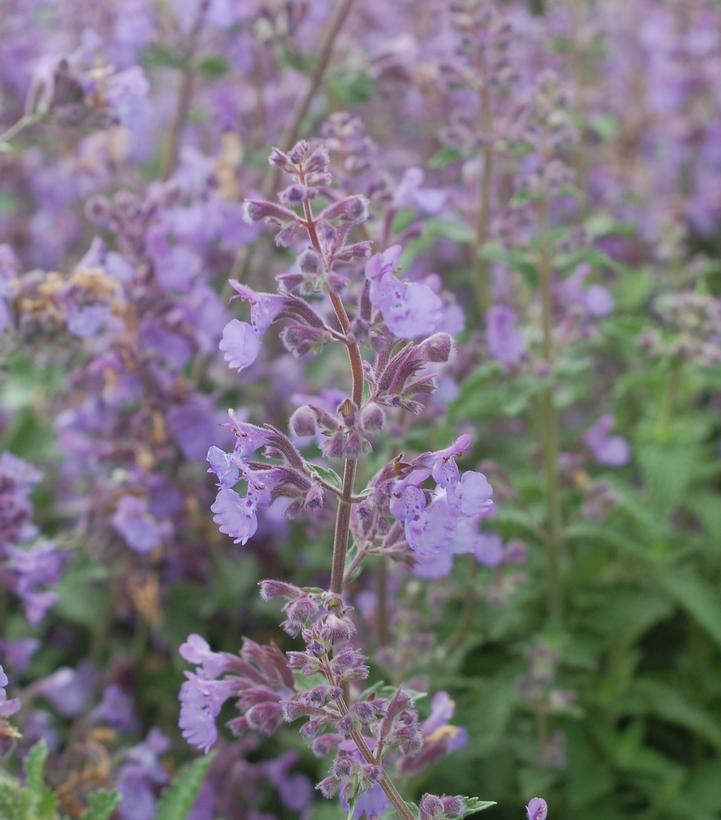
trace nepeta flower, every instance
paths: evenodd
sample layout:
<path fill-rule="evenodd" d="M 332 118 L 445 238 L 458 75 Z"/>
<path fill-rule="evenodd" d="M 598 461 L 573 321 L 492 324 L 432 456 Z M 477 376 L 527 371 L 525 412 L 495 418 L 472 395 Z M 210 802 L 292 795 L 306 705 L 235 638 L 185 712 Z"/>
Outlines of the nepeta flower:
<path fill-rule="evenodd" d="M 221 532 L 233 538 L 234 542 L 243 545 L 256 533 L 258 523 L 256 515 L 257 501 L 250 493 L 245 499 L 231 489 L 221 489 L 216 497 L 211 509 L 214 514 L 213 520 L 218 526 Z"/>
<path fill-rule="evenodd" d="M 19 711 L 22 706 L 18 698 L 8 699 L 6 688 L 9 684 L 9 680 L 1 664 L 0 666 L 0 738 L 4 737 L 9 738 L 17 737 L 18 733 L 13 727 L 8 724 L 6 719 L 10 717 Z"/>
<path fill-rule="evenodd" d="M 507 368 L 519 362 L 525 350 L 526 344 L 523 336 L 517 328 L 517 313 L 509 307 L 499 305 L 491 308 L 486 315 L 486 341 L 490 356 L 500 362 Z"/>
<path fill-rule="evenodd" d="M 223 705 L 237 690 L 237 683 L 234 679 L 214 680 L 186 671 L 186 681 L 182 686 L 180 692 L 181 709 L 179 723 L 184 739 L 189 743 L 207 753 L 217 740 L 216 719 Z"/>
<path fill-rule="evenodd" d="M 157 522 L 150 512 L 147 499 L 132 495 L 125 495 L 120 498 L 117 504 L 115 513 L 112 519 L 113 526 L 122 535 L 128 546 L 136 552 L 142 554 L 148 553 L 157 547 L 161 541 L 161 531 Z"/>
<path fill-rule="evenodd" d="M 256 359 L 260 351 L 260 338 L 252 326 L 234 318 L 224 328 L 221 341 L 219 346 L 224 355 L 225 360 L 231 368 L 240 371 L 250 366 Z"/>
<path fill-rule="evenodd" d="M 398 279 L 393 272 L 402 252 L 401 246 L 396 245 L 384 252 L 371 257 L 365 267 L 365 276 L 370 284 L 370 300 L 372 305 L 380 311 L 388 328 L 395 337 L 402 339 L 412 339 L 432 334 L 438 327 L 442 317 L 443 304 L 438 295 L 427 284 Z"/>
<path fill-rule="evenodd" d="M 628 463 L 631 455 L 629 443 L 621 436 L 608 436 L 615 423 L 613 415 L 604 415 L 587 431 L 584 437 L 584 441 L 591 450 L 595 458 L 600 464 L 611 467 L 621 467 Z"/>
<path fill-rule="evenodd" d="M 546 820 L 548 813 L 548 809 L 546 801 L 542 798 L 538 797 L 533 797 L 526 806 L 527 816 L 528 820 Z"/>

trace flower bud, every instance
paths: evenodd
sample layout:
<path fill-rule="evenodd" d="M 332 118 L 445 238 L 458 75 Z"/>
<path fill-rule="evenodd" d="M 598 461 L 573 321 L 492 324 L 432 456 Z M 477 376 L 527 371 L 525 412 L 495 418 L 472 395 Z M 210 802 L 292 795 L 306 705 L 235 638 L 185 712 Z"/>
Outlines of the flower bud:
<path fill-rule="evenodd" d="M 339 755 L 333 763 L 332 768 L 333 773 L 339 777 L 344 778 L 349 777 L 352 775 L 354 767 L 354 761 L 347 755 Z"/>
<path fill-rule="evenodd" d="M 281 191 L 278 196 L 280 202 L 290 207 L 298 207 L 302 206 L 304 202 L 313 198 L 317 195 L 317 190 L 298 184 L 294 184 Z"/>
<path fill-rule="evenodd" d="M 272 734 L 277 730 L 283 719 L 283 711 L 281 705 L 275 702 L 263 702 L 254 705 L 246 711 L 245 716 L 248 726 L 252 729 L 268 735 Z"/>
<path fill-rule="evenodd" d="M 305 165 L 305 169 L 306 173 L 326 173 L 329 167 L 330 160 L 327 148 L 323 145 L 319 145 L 307 159 Z"/>
<path fill-rule="evenodd" d="M 295 410 L 291 416 L 289 422 L 289 426 L 292 433 L 298 437 L 308 437 L 317 435 L 317 417 L 309 405 L 302 405 Z"/>
<path fill-rule="evenodd" d="M 366 221 L 368 217 L 368 201 L 364 196 L 358 195 L 354 195 L 339 201 L 332 204 L 321 213 L 319 219 L 326 220 L 337 219 L 342 222 L 357 224 Z"/>
<path fill-rule="evenodd" d="M 332 776 L 328 776 L 317 784 L 315 788 L 327 799 L 331 799 L 336 795 L 340 781 L 339 777 Z"/>
<path fill-rule="evenodd" d="M 277 167 L 284 168 L 289 164 L 290 160 L 287 154 L 275 147 L 273 147 L 268 159 L 268 163 Z"/>
<path fill-rule="evenodd" d="M 296 214 L 289 210 L 275 203 L 264 200 L 257 200 L 245 199 L 243 206 L 244 219 L 251 224 L 263 220 L 270 220 L 281 224 L 285 222 L 296 220 Z"/>
<path fill-rule="evenodd" d="M 443 816 L 444 812 L 444 807 L 440 798 L 434 795 L 428 794 L 424 794 L 420 802 L 419 807 L 422 818 L 439 818 Z"/>
<path fill-rule="evenodd" d="M 446 797 L 442 797 L 443 809 L 446 814 L 453 816 L 458 815 L 462 815 L 465 809 L 465 799 L 461 796 L 452 796 Z"/>
<path fill-rule="evenodd" d="M 440 362 L 444 363 L 448 361 L 452 348 L 452 339 L 447 333 L 436 333 L 425 340 L 419 345 L 419 350 L 428 362 Z"/>
<path fill-rule="evenodd" d="M 382 429 L 385 421 L 385 415 L 383 410 L 377 403 L 371 402 L 363 407 L 360 414 L 360 426 L 366 432 L 374 432 Z"/>
<path fill-rule="evenodd" d="M 267 601 L 280 597 L 291 599 L 297 598 L 303 594 L 300 588 L 284 582 L 275 580 L 264 580 L 259 583 L 260 589 L 260 594 L 263 599 Z"/>
<path fill-rule="evenodd" d="M 314 484 L 308 492 L 306 493 L 303 506 L 308 510 L 319 509 L 323 504 L 324 497 L 323 490 L 319 485 Z"/>
<path fill-rule="evenodd" d="M 306 274 L 316 275 L 321 273 L 322 267 L 322 262 L 320 257 L 316 251 L 309 249 L 304 250 L 298 258 L 298 264 L 301 271 Z"/>
<path fill-rule="evenodd" d="M 305 140 L 300 140 L 293 147 L 288 154 L 290 161 L 294 164 L 300 164 L 307 154 L 310 147 L 308 142 Z"/>

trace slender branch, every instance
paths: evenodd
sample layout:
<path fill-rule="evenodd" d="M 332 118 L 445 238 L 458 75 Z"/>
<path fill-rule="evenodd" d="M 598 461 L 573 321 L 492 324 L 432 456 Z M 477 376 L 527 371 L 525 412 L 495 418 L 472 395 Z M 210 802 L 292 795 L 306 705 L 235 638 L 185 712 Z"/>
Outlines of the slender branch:
<path fill-rule="evenodd" d="M 482 252 L 487 241 L 490 219 L 491 189 L 494 161 L 494 146 L 492 136 L 492 117 L 490 85 L 484 69 L 480 97 L 480 130 L 485 141 L 482 153 L 483 165 L 479 186 L 479 200 L 476 213 L 475 235 L 473 268 L 478 308 L 483 317 L 489 308 L 491 301 L 487 262 L 483 257 Z"/>
<path fill-rule="evenodd" d="M 345 577 L 345 567 L 350 531 L 350 520 L 357 463 L 357 459 L 346 459 L 344 465 L 342 495 L 339 499 L 335 525 L 330 585 L 330 592 L 343 596 Z M 364 390 L 364 379 L 361 353 L 357 343 L 349 340 L 350 321 L 340 295 L 331 289 L 329 295 L 338 322 L 345 336 L 352 377 L 352 398 L 357 407 L 361 406 Z M 402 820 L 417 820 L 379 762 L 375 758 L 360 732 L 354 731 L 351 735 L 361 755 L 368 764 L 381 766 L 383 773 L 379 784 Z M 323 261 L 325 273 L 330 274 L 331 262 L 322 251 L 310 202 L 305 200 L 303 207 L 306 226 L 311 244 Z M 344 697 L 339 700 L 339 710 L 347 715 L 348 709 Z M 333 680 L 332 672 L 328 668 L 329 682 Z M 301 173 L 299 182 L 305 183 Z"/>
<path fill-rule="evenodd" d="M 549 613 L 554 619 L 561 620 L 563 608 L 560 568 L 560 550 L 561 516 L 558 474 L 558 421 L 552 382 L 541 395 L 540 401 L 543 455 L 549 536 L 547 540 L 547 564 Z M 538 203 L 539 263 L 542 317 L 542 352 L 552 380 L 555 361 L 553 331 L 553 297 L 552 248 L 550 232 L 547 196 L 545 190 Z"/>
<path fill-rule="evenodd" d="M 388 604 L 388 559 L 382 555 L 378 561 L 378 567 L 376 580 L 377 598 L 377 635 L 378 645 L 382 647 L 387 645 L 389 641 Z"/>
<path fill-rule="evenodd" d="M 303 121 L 310 107 L 311 103 L 322 83 L 331 59 L 336 40 L 347 18 L 355 0 L 342 0 L 336 8 L 329 22 L 322 40 L 320 46 L 318 59 L 311 74 L 309 84 L 304 95 L 298 99 L 281 140 L 281 150 L 287 150 L 297 141 Z M 271 171 L 268 184 L 271 191 L 277 186 L 279 170 L 275 165 Z"/>
<path fill-rule="evenodd" d="M 39 121 L 39 118 L 35 115 L 26 113 L 4 132 L 0 136 L 0 145 L 7 143 L 25 129 Z"/>
<path fill-rule="evenodd" d="M 195 19 L 188 36 L 183 62 L 183 66 L 177 103 L 169 135 L 167 152 L 163 174 L 163 179 L 168 179 L 176 169 L 179 157 L 181 138 L 188 116 L 193 95 L 195 82 L 195 71 L 193 62 L 199 42 L 210 0 L 202 0 L 198 7 Z"/>
<path fill-rule="evenodd" d="M 328 24 L 320 44 L 318 59 L 311 75 L 305 94 L 298 99 L 288 124 L 280 140 L 279 147 L 282 151 L 288 151 L 298 139 L 303 121 L 315 96 L 320 88 L 330 63 L 337 38 L 348 17 L 355 0 L 343 0 L 336 8 Z M 256 245 L 249 248 L 242 247 L 236 252 L 231 275 L 244 281 L 253 258 Z M 266 197 L 277 188 L 280 171 L 276 166 L 268 166 L 261 185 L 262 196 Z"/>
<path fill-rule="evenodd" d="M 346 459 L 344 466 L 342 495 L 338 503 L 335 526 L 331 573 L 330 590 L 339 595 L 343 595 L 345 567 L 350 531 L 351 508 L 357 463 L 356 459 Z M 347 340 L 346 344 L 352 376 L 352 398 L 358 408 L 363 401 L 364 381 L 362 358 L 358 344 Z M 330 273 L 330 264 L 323 252 L 318 238 L 316 226 L 310 202 L 306 201 L 303 206 L 306 226 L 312 246 L 321 257 L 326 273 Z M 339 324 L 346 337 L 350 329 L 350 321 L 340 295 L 331 289 L 329 295 Z M 304 181 L 302 174 L 300 180 L 302 185 Z"/>

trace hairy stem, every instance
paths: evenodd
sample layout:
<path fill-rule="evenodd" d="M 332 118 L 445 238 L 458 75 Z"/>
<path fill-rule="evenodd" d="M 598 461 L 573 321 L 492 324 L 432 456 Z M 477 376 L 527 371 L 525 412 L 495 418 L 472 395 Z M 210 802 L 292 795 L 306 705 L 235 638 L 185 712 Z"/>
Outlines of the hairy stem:
<path fill-rule="evenodd" d="M 482 254 L 485 245 L 487 241 L 490 217 L 491 189 L 494 160 L 494 147 L 491 133 L 492 125 L 491 96 L 490 87 L 484 72 L 483 85 L 480 94 L 480 130 L 485 141 L 482 153 L 483 166 L 479 184 L 479 198 L 476 215 L 473 268 L 478 308 L 483 317 L 489 308 L 491 300 L 487 263 Z"/>
<path fill-rule="evenodd" d="M 338 502 L 335 526 L 332 559 L 330 590 L 339 595 L 343 594 L 344 587 L 345 567 L 350 531 L 351 508 L 357 463 L 357 459 L 346 459 L 344 466 L 342 492 L 342 496 Z M 363 400 L 364 380 L 362 358 L 358 344 L 347 338 L 346 343 L 352 377 L 352 399 L 359 409 Z M 313 247 L 323 260 L 326 273 L 330 273 L 330 264 L 323 253 L 318 237 L 311 204 L 307 200 L 304 204 L 304 214 L 310 241 Z M 350 329 L 350 321 L 340 295 L 331 289 L 329 295 L 339 325 L 346 337 Z M 305 182 L 301 175 L 301 183 Z"/>
<path fill-rule="evenodd" d="M 377 600 L 377 635 L 378 645 L 382 647 L 388 644 L 389 640 L 388 605 L 388 570 L 387 559 L 382 555 L 378 561 L 376 582 Z"/>
<path fill-rule="evenodd" d="M 280 148 L 284 151 L 289 150 L 298 138 L 303 121 L 310 107 L 311 103 L 322 83 L 331 59 L 336 40 L 347 18 L 355 0 L 343 0 L 337 6 L 328 24 L 320 45 L 318 59 L 311 75 L 308 87 L 304 95 L 298 98 L 290 119 L 281 139 Z M 277 185 L 280 170 L 273 165 L 267 182 L 269 190 L 274 190 Z"/>
<path fill-rule="evenodd" d="M 189 33 L 185 49 L 184 60 L 177 103 L 169 134 L 167 151 L 163 175 L 163 179 L 168 179 L 176 169 L 179 157 L 181 140 L 190 109 L 195 85 L 195 70 L 193 62 L 203 27 L 210 0 L 201 0 L 191 29 Z"/>
<path fill-rule="evenodd" d="M 309 84 L 304 95 L 298 99 L 290 120 L 282 136 L 278 147 L 283 151 L 288 151 L 298 139 L 303 121 L 315 96 L 320 88 L 328 68 L 337 38 L 348 17 L 355 0 L 343 0 L 337 7 L 330 20 L 320 44 L 318 60 L 311 75 Z M 232 270 L 232 276 L 244 281 L 252 261 L 255 245 L 249 249 L 241 248 L 236 253 Z M 266 197 L 277 188 L 280 170 L 275 166 L 269 166 L 261 184 L 262 195 Z"/>
<path fill-rule="evenodd" d="M 540 404 L 541 428 L 547 512 L 548 537 L 547 542 L 547 573 L 549 614 L 556 620 L 561 620 L 563 608 L 560 568 L 560 542 L 561 520 L 560 497 L 558 474 L 558 421 L 552 382 L 541 395 Z M 555 354 L 553 332 L 553 291 L 552 252 L 547 199 L 545 191 L 538 203 L 539 265 L 542 317 L 542 352 L 552 380 L 555 361 Z"/>

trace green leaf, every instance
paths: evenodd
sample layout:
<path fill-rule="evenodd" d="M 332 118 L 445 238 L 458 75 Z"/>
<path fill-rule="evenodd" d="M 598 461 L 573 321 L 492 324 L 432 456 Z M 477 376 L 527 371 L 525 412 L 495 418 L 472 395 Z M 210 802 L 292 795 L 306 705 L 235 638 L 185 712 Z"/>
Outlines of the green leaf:
<path fill-rule="evenodd" d="M 48 754 L 48 750 L 45 741 L 41 740 L 34 745 L 23 762 L 23 767 L 27 781 L 27 791 L 31 794 L 32 804 L 32 814 L 33 820 L 54 820 L 58 800 L 52 790 L 45 785 L 44 778 L 44 769 Z"/>
<path fill-rule="evenodd" d="M 199 758 L 181 768 L 170 785 L 163 791 L 158 802 L 156 820 L 184 820 L 187 816 L 195 801 L 214 758 L 214 754 L 210 754 L 202 758 Z"/>
<path fill-rule="evenodd" d="M 582 546 L 585 542 L 599 544 L 610 548 L 624 555 L 637 559 L 642 563 L 656 565 L 655 555 L 643 545 L 627 535 L 617 532 L 602 524 L 585 523 L 571 526 L 564 531 L 563 538 L 578 543 Z"/>
<path fill-rule="evenodd" d="M 435 154 L 431 157 L 428 163 L 428 168 L 434 170 L 439 169 L 463 159 L 463 155 L 461 151 L 450 146 L 444 146 Z"/>
<path fill-rule="evenodd" d="M 670 567 L 659 573 L 659 580 L 661 585 L 687 613 L 703 627 L 714 641 L 721 647 L 721 597 L 717 588 L 703 578 L 694 574 L 689 570 L 681 570 L 677 568 Z"/>
<path fill-rule="evenodd" d="M 657 680 L 649 679 L 644 679 L 637 682 L 636 687 L 640 694 L 647 711 L 670 723 L 674 723 L 685 728 L 708 741 L 712 745 L 721 751 L 721 730 L 715 716 L 691 700 L 690 696 L 675 687 Z"/>
<path fill-rule="evenodd" d="M 28 789 L 35 794 L 39 794 L 45 787 L 44 780 L 44 769 L 48 754 L 48 749 L 44 740 L 40 740 L 31 748 L 23 763 L 23 767 L 27 780 Z"/>
<path fill-rule="evenodd" d="M 694 468 L 698 460 L 699 448 L 691 443 L 669 445 L 652 442 L 644 442 L 635 447 L 637 460 L 641 466 L 644 479 L 651 495 L 651 502 L 657 513 L 667 518 L 671 516 L 681 502 L 691 479 Z"/>
<path fill-rule="evenodd" d="M 498 804 L 492 801 L 483 801 L 475 797 L 465 797 L 465 807 L 463 813 L 458 817 L 465 817 L 492 807 Z"/>
<path fill-rule="evenodd" d="M 20 783 L 0 772 L 0 817 L 3 820 L 30 820 L 32 807 L 32 795 L 27 789 L 23 789 Z"/>
<path fill-rule="evenodd" d="M 342 490 L 342 480 L 340 475 L 331 468 L 323 465 L 313 464 L 307 464 L 310 469 L 316 476 L 340 491 Z"/>
<path fill-rule="evenodd" d="M 617 119 L 607 114 L 599 114 L 592 114 L 588 120 L 589 129 L 599 136 L 603 141 L 611 141 L 616 138 L 619 132 L 619 124 Z"/>
<path fill-rule="evenodd" d="M 98 790 L 90 795 L 88 802 L 88 807 L 83 816 L 83 820 L 108 820 L 120 802 L 120 796 L 117 791 Z"/>
<path fill-rule="evenodd" d="M 198 62 L 198 68 L 200 72 L 209 78 L 216 78 L 227 74 L 229 70 L 229 65 L 227 60 L 222 54 L 210 54 L 205 56 Z"/>
<path fill-rule="evenodd" d="M 157 45 L 153 45 L 146 49 L 143 55 L 142 60 L 144 67 L 148 69 L 163 68 L 163 67 L 182 68 L 185 63 L 185 59 L 183 55 L 177 51 L 170 48 Z"/>

